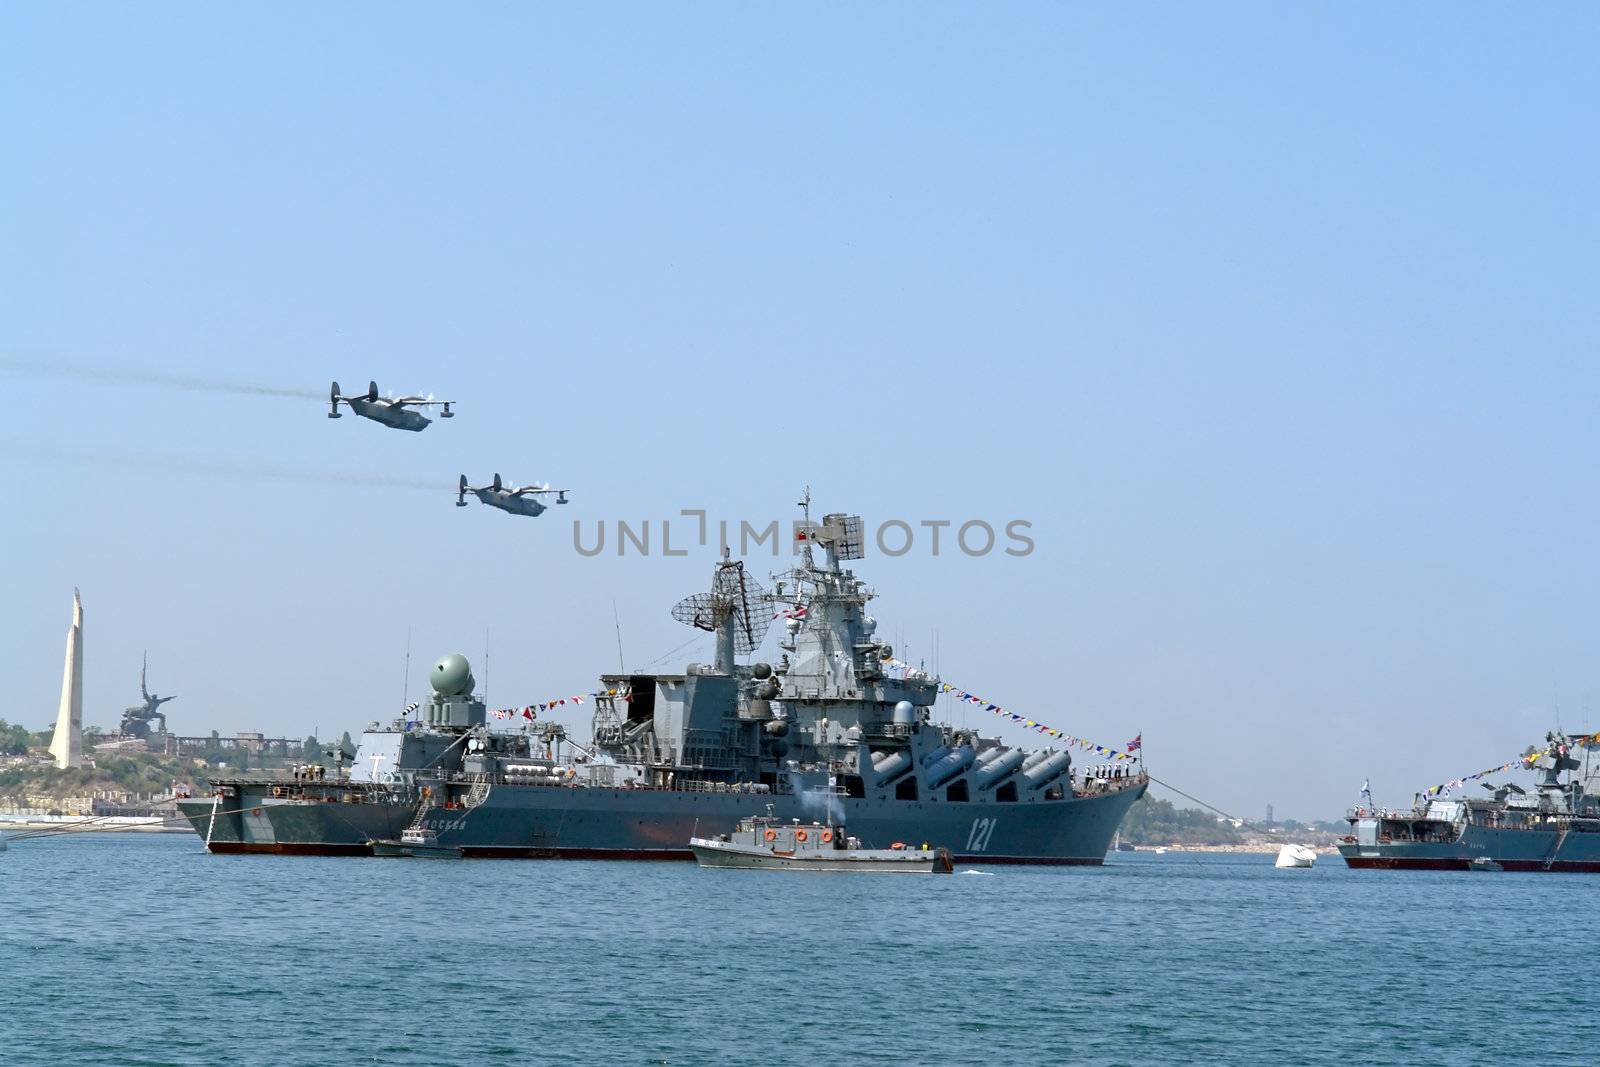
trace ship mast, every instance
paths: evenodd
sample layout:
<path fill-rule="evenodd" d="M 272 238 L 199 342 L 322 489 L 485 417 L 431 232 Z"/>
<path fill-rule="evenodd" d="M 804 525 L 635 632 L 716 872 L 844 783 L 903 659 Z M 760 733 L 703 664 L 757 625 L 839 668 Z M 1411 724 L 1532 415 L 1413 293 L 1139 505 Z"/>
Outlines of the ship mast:
<path fill-rule="evenodd" d="M 814 560 L 812 555 L 810 533 L 812 526 L 810 515 L 811 492 L 809 486 L 805 486 L 802 499 L 797 505 L 802 509 L 804 535 L 802 541 L 803 545 L 804 569 L 808 571 L 814 569 Z"/>

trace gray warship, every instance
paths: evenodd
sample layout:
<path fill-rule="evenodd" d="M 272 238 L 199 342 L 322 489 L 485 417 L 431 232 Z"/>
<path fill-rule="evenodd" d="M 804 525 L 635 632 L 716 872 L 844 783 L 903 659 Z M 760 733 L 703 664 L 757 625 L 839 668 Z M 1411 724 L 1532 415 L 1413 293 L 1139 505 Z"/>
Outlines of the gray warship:
<path fill-rule="evenodd" d="M 1588 758 L 1600 736 L 1547 733 L 1544 750 L 1525 757 L 1520 764 L 1540 770 L 1540 778 L 1531 792 L 1516 783 L 1483 784 L 1489 794 L 1481 797 L 1422 796 L 1410 811 L 1361 806 L 1346 813 L 1352 830 L 1337 845 L 1350 868 L 1434 870 L 1466 870 L 1600 873 L 1600 762 Z"/>
<path fill-rule="evenodd" d="M 1149 786 L 1142 769 L 1112 780 L 1074 774 L 1070 752 L 1053 748 L 1028 751 L 932 719 L 939 679 L 891 666 L 893 654 L 866 609 L 874 593 L 842 563 L 864 556 L 861 518 L 831 513 L 799 538 L 796 563 L 769 593 L 724 549 L 710 588 L 673 608 L 676 619 L 716 634 L 714 663 L 689 663 L 680 674 L 605 674 L 593 696 L 592 743 L 578 744 L 557 722 L 533 721 L 511 730 L 491 728 L 466 658 L 446 655 L 431 670 L 429 700 L 387 725 L 369 725 L 351 762 L 331 776 L 211 778 L 211 794 L 180 801 L 180 807 L 213 852 L 373 855 L 377 843 L 422 839 L 467 858 L 692 859 L 688 841 L 699 828 L 720 830 L 771 809 L 775 818 L 842 825 L 868 848 L 924 840 L 968 863 L 1100 864 L 1126 812 Z M 778 663 L 738 661 L 758 650 L 770 624 L 782 617 Z"/>

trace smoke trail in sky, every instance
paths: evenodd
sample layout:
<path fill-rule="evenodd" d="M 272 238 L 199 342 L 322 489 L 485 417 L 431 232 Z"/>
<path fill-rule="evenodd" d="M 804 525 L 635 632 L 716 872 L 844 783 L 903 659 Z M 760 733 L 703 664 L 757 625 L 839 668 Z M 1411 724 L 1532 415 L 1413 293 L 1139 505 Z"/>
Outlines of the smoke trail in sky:
<path fill-rule="evenodd" d="M 453 494 L 456 486 L 446 479 L 435 481 L 335 470 L 315 470 L 250 459 L 233 460 L 154 452 L 125 448 L 94 450 L 64 445 L 43 445 L 0 439 L 0 459 L 36 465 L 63 466 L 99 466 L 138 470 L 160 471 L 236 481 L 268 480 L 361 487 L 410 489 Z"/>
<path fill-rule="evenodd" d="M 112 364 L 88 364 L 62 360 L 25 360 L 0 356 L 0 371 L 10 375 L 51 378 L 88 383 L 108 384 L 196 392 L 265 396 L 299 399 L 326 400 L 326 394 L 315 390 L 279 386 L 228 378 L 213 378 L 172 373 Z"/>

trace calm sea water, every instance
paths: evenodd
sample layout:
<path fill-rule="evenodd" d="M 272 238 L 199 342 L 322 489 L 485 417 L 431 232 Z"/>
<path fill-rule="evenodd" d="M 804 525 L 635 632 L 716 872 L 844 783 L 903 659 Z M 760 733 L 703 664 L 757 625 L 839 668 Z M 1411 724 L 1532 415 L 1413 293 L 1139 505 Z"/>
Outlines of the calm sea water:
<path fill-rule="evenodd" d="M 1600 1028 L 1586 992 L 1593 966 L 1579 947 L 1595 917 L 1600 880 L 1588 876 L 1355 872 L 1324 858 L 1313 871 L 1276 871 L 1265 856 L 1119 854 L 1102 869 L 992 869 L 943 877 L 704 872 L 689 863 L 477 862 L 209 856 L 194 836 L 94 835 L 14 844 L 0 859 L 0 1064 L 674 1064 L 778 1062 L 957 1063 L 1314 1062 L 1375 1063 L 1600 1062 Z"/>

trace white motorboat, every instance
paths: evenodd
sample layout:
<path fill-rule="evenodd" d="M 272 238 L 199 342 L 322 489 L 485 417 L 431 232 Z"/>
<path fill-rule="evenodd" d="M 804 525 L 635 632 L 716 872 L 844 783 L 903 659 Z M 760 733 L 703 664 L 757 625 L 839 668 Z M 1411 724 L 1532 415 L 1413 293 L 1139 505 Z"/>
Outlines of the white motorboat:
<path fill-rule="evenodd" d="M 1304 845 L 1292 844 L 1286 844 L 1281 847 L 1274 865 L 1279 868 L 1312 868 L 1315 862 L 1316 854 L 1314 850 Z"/>

